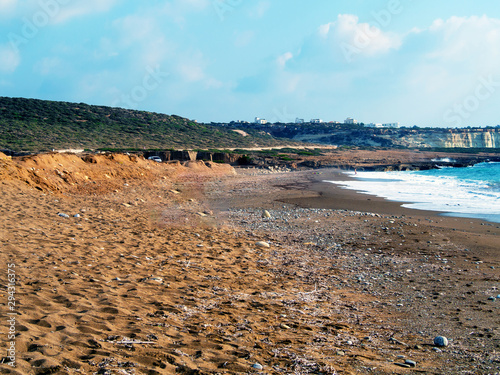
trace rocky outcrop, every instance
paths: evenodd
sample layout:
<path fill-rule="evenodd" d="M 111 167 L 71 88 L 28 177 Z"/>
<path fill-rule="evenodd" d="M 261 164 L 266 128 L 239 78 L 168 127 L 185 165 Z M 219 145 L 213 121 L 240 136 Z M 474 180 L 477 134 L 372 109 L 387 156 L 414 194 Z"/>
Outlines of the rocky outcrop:
<path fill-rule="evenodd" d="M 371 143 L 377 143 L 378 138 L 380 146 L 387 146 L 388 142 L 393 146 L 401 147 L 436 148 L 476 148 L 483 149 L 500 147 L 500 129 L 496 128 L 458 129 L 430 128 L 428 129 L 387 129 L 383 133 L 382 131 L 372 134 L 368 133 Z M 360 142 L 368 143 L 362 140 Z"/>
<path fill-rule="evenodd" d="M 444 142 L 444 147 L 450 148 L 495 148 L 500 147 L 500 132 L 493 130 L 482 129 L 484 130 L 468 131 L 464 131 L 450 130 L 449 134 L 447 138 Z"/>
<path fill-rule="evenodd" d="M 306 124 L 300 126 L 296 124 L 270 124 L 257 126 L 258 130 L 266 131 L 276 137 L 290 138 L 298 141 L 341 146 L 404 148 L 473 148 L 484 149 L 500 147 L 500 127 L 452 129 L 446 128 L 420 128 L 416 127 L 390 128 L 373 128 L 356 125 L 334 124 Z"/>
<path fill-rule="evenodd" d="M 238 154 L 234 154 L 221 152 L 197 151 L 147 151 L 142 154 L 146 159 L 152 156 L 157 156 L 161 158 L 163 162 L 176 161 L 194 161 L 198 160 L 207 162 L 211 162 L 229 164 L 237 164 L 242 156 Z"/>

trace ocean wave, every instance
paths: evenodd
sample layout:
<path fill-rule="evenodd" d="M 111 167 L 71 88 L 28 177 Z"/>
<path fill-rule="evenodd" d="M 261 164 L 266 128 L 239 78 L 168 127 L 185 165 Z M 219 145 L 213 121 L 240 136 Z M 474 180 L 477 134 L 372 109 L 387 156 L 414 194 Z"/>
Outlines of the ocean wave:
<path fill-rule="evenodd" d="M 489 220 L 500 222 L 500 212 L 499 208 L 500 194 L 500 163 L 482 163 L 471 168 L 450 168 L 426 171 L 364 172 L 359 172 L 355 175 L 350 173 L 353 179 L 349 181 L 332 182 L 345 188 L 403 203 L 403 207 L 418 209 L 460 214 L 460 216 L 479 217 L 489 216 Z"/>

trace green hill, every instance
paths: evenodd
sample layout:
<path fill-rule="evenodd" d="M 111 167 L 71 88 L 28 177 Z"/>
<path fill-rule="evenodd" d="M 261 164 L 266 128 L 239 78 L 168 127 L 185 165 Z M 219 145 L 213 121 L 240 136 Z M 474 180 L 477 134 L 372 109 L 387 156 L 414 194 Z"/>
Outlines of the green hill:
<path fill-rule="evenodd" d="M 276 146 L 291 142 L 277 139 L 262 131 L 247 130 L 248 137 L 228 129 L 197 123 L 181 117 L 148 112 L 101 106 L 93 106 L 81 103 L 58 102 L 32 99 L 0 97 L 0 149 L 41 152 L 56 149 L 122 150 L 164 149 L 200 149 L 223 148 L 240 148 L 262 146 Z"/>

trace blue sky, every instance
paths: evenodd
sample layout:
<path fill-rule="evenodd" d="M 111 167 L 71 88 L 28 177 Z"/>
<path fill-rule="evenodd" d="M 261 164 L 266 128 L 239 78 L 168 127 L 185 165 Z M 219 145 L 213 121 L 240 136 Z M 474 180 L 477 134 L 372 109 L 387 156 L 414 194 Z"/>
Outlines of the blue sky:
<path fill-rule="evenodd" d="M 348 116 L 364 122 L 399 122 L 403 125 L 452 127 L 500 125 L 500 3 L 496 1 L 362 0 L 170 0 L 162 1 L 100 0 L 0 0 L 0 96 L 25 97 L 123 107 L 179 115 L 205 122 L 215 121 L 252 120 L 257 116 L 272 121 L 290 122 L 297 118 L 342 121 Z"/>

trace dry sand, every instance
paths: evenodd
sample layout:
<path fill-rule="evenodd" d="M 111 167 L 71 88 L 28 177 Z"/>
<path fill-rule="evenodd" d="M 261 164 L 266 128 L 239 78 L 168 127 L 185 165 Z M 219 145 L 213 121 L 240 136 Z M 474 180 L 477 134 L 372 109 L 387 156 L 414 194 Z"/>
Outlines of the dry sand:
<path fill-rule="evenodd" d="M 343 190 L 322 180 L 343 177 L 335 171 L 312 171 L 265 175 L 253 170 L 238 170 L 236 177 L 230 167 L 203 163 L 161 164 L 123 155 L 97 156 L 85 161 L 75 155 L 48 155 L 20 160 L 0 159 L 0 225 L 2 276 L 1 306 L 2 318 L 2 372 L 16 374 L 210 374 L 223 373 L 308 374 L 492 374 L 500 372 L 498 303 L 487 298 L 499 294 L 498 225 L 473 220 L 438 217 L 435 213 L 404 210 L 397 204 Z M 8 268 L 16 274 L 14 311 L 9 310 Z M 431 341 L 439 334 L 450 338 L 450 346 L 435 351 Z M 15 312 L 15 339 L 8 339 L 9 312 Z M 10 367 L 7 349 L 12 341 L 15 345 L 15 368 Z M 403 367 L 405 360 L 417 362 L 414 368 Z M 258 241 L 265 241 L 270 247 L 257 246 Z M 262 218 L 264 208 L 272 217 Z"/>

